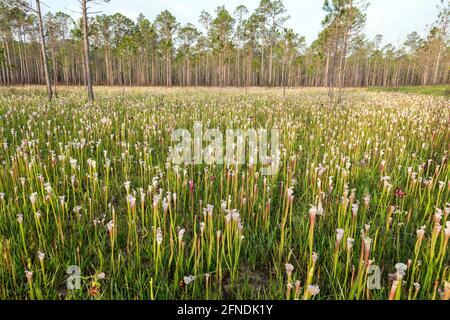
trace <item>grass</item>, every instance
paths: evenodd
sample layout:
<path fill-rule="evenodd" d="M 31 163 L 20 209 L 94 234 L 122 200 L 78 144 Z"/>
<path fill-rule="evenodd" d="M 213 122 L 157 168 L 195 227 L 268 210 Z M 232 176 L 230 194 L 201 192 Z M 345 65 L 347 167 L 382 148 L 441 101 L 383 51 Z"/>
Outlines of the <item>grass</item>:
<path fill-rule="evenodd" d="M 450 96 L 450 85 L 438 85 L 436 86 L 412 86 L 390 87 L 379 87 L 368 89 L 371 91 L 380 92 L 384 91 L 387 92 L 393 92 L 419 94 L 429 95 L 436 96 L 441 96 L 449 98 Z"/>
<path fill-rule="evenodd" d="M 97 88 L 97 100 L 87 104 L 81 88 L 61 88 L 57 99 L 49 104 L 38 88 L 30 94 L 27 88 L 1 89 L 0 96 L 0 262 L 0 299 L 394 299 L 449 299 L 450 283 L 448 242 L 450 235 L 450 167 L 448 163 L 450 110 L 446 98 L 356 90 L 347 92 L 340 106 L 330 107 L 325 89 L 289 89 L 285 98 L 276 89 L 223 89 L 145 88 L 141 89 Z M 211 128 L 280 128 L 280 168 L 274 176 L 259 175 L 260 164 L 237 165 L 230 161 L 224 164 L 176 165 L 170 162 L 171 132 L 177 128 L 192 129 L 196 120 Z M 67 273 L 77 269 L 70 266 L 79 266 L 80 278 Z"/>

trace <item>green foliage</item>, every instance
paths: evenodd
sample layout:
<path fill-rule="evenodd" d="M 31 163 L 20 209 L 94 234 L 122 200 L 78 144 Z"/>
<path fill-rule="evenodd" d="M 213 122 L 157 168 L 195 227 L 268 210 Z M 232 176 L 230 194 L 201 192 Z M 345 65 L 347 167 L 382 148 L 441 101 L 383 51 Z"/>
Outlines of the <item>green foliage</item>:
<path fill-rule="evenodd" d="M 160 47 L 164 53 L 171 52 L 173 49 L 173 43 L 174 37 L 179 27 L 179 23 L 175 20 L 177 19 L 167 10 L 164 11 L 157 15 L 154 24 L 158 32 L 159 42 Z"/>
<path fill-rule="evenodd" d="M 412 86 L 390 87 L 378 87 L 368 89 L 374 91 L 378 91 L 395 92 L 411 94 L 420 94 L 438 96 L 450 97 L 450 86 L 446 85 L 439 85 L 437 86 Z"/>

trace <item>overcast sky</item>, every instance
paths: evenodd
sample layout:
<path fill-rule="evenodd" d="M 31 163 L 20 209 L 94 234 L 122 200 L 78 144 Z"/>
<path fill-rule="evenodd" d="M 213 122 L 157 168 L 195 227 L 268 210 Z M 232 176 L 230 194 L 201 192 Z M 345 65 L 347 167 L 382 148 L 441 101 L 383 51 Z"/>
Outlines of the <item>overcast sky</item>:
<path fill-rule="evenodd" d="M 397 45 L 403 41 L 409 32 L 416 31 L 425 36 L 426 25 L 430 24 L 435 20 L 437 13 L 436 6 L 441 0 L 370 0 L 371 4 L 367 11 L 367 24 L 365 34 L 371 39 L 378 34 L 384 35 L 383 42 Z M 99 5 L 91 5 L 93 11 L 101 11 L 106 14 L 111 14 L 119 12 L 134 20 L 140 12 L 152 21 L 160 11 L 167 9 L 182 23 L 192 22 L 199 27 L 198 18 L 202 10 L 212 13 L 216 7 L 225 3 L 226 8 L 232 13 L 239 4 L 244 4 L 252 12 L 257 6 L 260 0 L 208 0 L 204 1 L 194 0 L 110 0 L 109 3 L 103 3 Z M 314 40 L 321 28 L 321 22 L 324 16 L 322 8 L 323 0 L 282 0 L 291 18 L 285 24 L 299 34 L 305 36 L 308 44 Z M 79 5 L 77 0 L 44 0 L 43 11 L 53 11 L 61 10 L 73 16 L 79 16 Z M 100 4 L 101 0 L 97 0 Z"/>

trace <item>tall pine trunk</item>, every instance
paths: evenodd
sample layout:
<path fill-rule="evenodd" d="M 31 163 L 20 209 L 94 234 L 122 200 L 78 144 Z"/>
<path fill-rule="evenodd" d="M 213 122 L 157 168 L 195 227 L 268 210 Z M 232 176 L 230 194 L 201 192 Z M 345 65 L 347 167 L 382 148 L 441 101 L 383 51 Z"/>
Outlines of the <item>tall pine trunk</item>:
<path fill-rule="evenodd" d="M 40 39 L 41 55 L 43 62 L 43 67 L 45 80 L 46 82 L 48 99 L 51 100 L 52 98 L 52 90 L 50 76 L 48 69 L 48 64 L 46 52 L 45 39 L 43 30 L 42 15 L 41 16 L 40 1 L 36 0 L 36 4 L 38 17 L 39 33 Z"/>
<path fill-rule="evenodd" d="M 90 101 L 94 101 L 94 95 L 93 91 L 91 73 L 90 68 L 89 45 L 88 32 L 87 9 L 87 0 L 81 0 L 82 2 L 83 25 L 83 38 L 84 50 L 85 68 L 84 68 L 88 97 Z"/>

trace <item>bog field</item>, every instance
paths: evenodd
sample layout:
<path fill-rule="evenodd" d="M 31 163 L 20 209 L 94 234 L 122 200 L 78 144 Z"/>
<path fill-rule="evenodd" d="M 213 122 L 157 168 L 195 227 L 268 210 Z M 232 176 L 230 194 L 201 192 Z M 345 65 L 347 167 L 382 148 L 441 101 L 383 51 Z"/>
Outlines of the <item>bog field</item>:
<path fill-rule="evenodd" d="M 340 104 L 330 103 L 326 89 L 288 89 L 284 97 L 282 89 L 126 88 L 96 87 L 96 101 L 88 103 L 83 88 L 57 88 L 57 96 L 49 103 L 42 87 L 0 89 L 0 299 L 260 299 L 321 300 L 346 299 L 437 300 L 450 298 L 450 168 L 449 164 L 450 132 L 449 97 L 406 93 L 346 89 Z M 254 158 L 249 136 L 225 146 L 227 130 L 251 131 L 267 132 L 268 143 L 276 134 L 279 148 L 271 144 L 266 157 L 258 147 Z M 223 160 L 219 159 L 220 142 L 212 149 L 208 129 L 223 137 Z M 172 134 L 181 131 L 192 138 L 181 147 Z M 244 162 L 231 155 L 243 144 Z M 174 158 L 175 151 L 182 151 L 184 162 Z M 194 134 L 197 125 L 203 128 L 200 136 Z"/>

